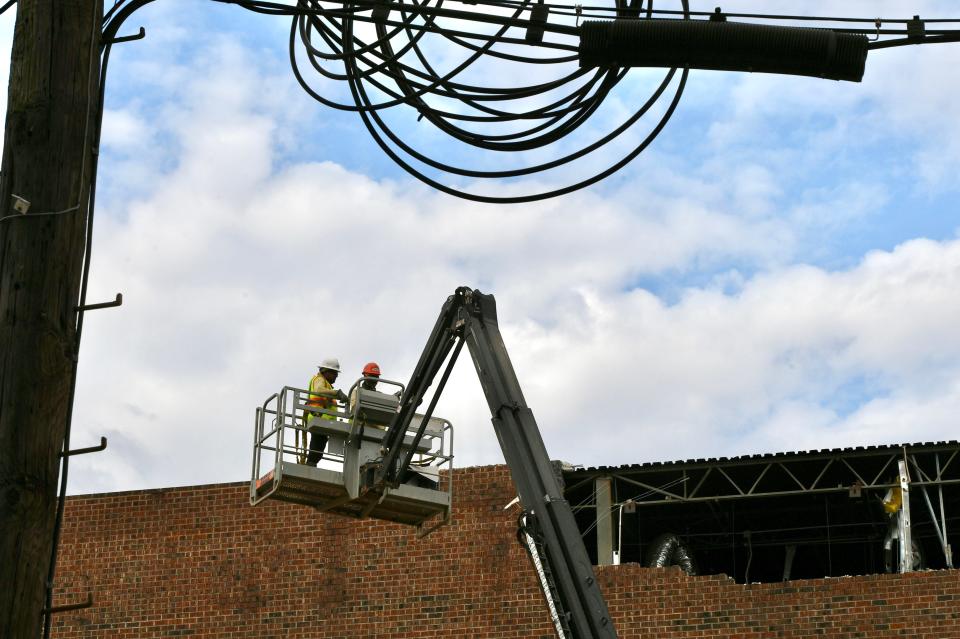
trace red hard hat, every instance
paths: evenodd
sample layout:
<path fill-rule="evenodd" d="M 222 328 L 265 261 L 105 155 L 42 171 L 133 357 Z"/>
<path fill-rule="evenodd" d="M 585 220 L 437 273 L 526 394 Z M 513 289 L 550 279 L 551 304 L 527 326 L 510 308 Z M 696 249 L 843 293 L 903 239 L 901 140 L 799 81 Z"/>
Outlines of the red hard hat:
<path fill-rule="evenodd" d="M 381 373 L 379 365 L 375 362 L 370 362 L 364 366 L 362 373 L 365 376 L 375 376 L 380 377 Z"/>

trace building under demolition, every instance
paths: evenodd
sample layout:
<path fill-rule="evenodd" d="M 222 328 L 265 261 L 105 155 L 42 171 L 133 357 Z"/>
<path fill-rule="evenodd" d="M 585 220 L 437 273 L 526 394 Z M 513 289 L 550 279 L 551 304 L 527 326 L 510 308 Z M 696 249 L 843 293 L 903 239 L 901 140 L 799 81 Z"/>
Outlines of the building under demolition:
<path fill-rule="evenodd" d="M 562 474 L 586 544 L 598 558 L 597 579 L 620 637 L 758 637 L 823 635 L 833 637 L 960 637 L 960 571 L 945 569 L 950 543 L 956 544 L 958 442 L 567 470 Z M 552 621 L 527 554 L 517 540 L 516 489 L 505 465 L 453 470 L 451 522 L 419 539 L 412 527 L 381 520 L 357 520 L 271 499 L 252 509 L 248 482 L 69 497 L 54 605 L 92 599 L 92 607 L 56 615 L 53 636 L 62 639 L 102 637 L 317 638 L 475 637 L 485 639 L 555 636 Z M 899 570 L 897 540 L 891 536 L 891 521 L 899 535 L 906 515 L 917 570 L 887 573 L 885 543 L 891 541 L 892 570 Z M 901 460 L 909 474 L 900 507 L 894 508 Z M 682 567 L 645 568 L 650 559 Z"/>
<path fill-rule="evenodd" d="M 578 523 L 598 564 L 637 562 L 646 565 L 678 565 L 692 574 L 725 574 L 742 583 L 952 568 L 951 541 L 956 545 L 960 515 L 960 442 L 892 445 L 566 470 L 566 494 L 577 512 Z"/>

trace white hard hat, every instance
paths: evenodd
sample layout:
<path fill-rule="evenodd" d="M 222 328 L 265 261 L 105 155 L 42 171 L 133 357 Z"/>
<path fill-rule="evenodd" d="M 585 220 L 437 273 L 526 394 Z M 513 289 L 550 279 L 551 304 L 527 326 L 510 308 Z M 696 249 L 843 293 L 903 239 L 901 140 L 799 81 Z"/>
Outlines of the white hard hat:
<path fill-rule="evenodd" d="M 319 366 L 320 369 L 327 369 L 335 371 L 339 373 L 341 369 L 339 360 L 336 358 L 327 358 L 322 361 Z"/>

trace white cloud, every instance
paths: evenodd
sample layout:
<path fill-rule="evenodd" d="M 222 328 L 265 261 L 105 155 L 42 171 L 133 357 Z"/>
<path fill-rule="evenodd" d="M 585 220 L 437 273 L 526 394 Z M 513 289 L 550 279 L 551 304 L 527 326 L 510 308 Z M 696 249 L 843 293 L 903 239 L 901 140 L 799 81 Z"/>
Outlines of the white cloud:
<path fill-rule="evenodd" d="M 95 315 L 88 323 L 78 399 L 78 437 L 116 433 L 124 447 L 93 462 L 96 474 L 74 474 L 75 490 L 243 479 L 248 469 L 253 407 L 284 384 L 304 385 L 319 358 L 341 356 L 349 376 L 371 358 L 380 361 L 389 377 L 406 379 L 445 296 L 460 284 L 476 285 L 497 295 L 505 338 L 551 454 L 579 463 L 601 464 L 774 449 L 911 439 L 914 432 L 947 435 L 949 408 L 960 401 L 955 389 L 959 306 L 953 294 L 960 271 L 960 242 L 911 241 L 892 252 L 875 252 L 845 273 L 779 264 L 776 253 L 791 245 L 792 226 L 752 212 L 734 216 L 694 179 L 630 185 L 608 200 L 587 193 L 523 208 L 467 205 L 409 183 L 372 180 L 329 162 L 274 167 L 272 135 L 281 120 L 262 114 L 256 93 L 235 85 L 225 64 L 222 82 L 190 91 L 169 123 L 184 154 L 152 196 L 130 205 L 128 215 L 101 214 L 94 263 L 96 296 L 125 292 L 124 308 Z M 457 425 L 458 464 L 489 463 L 500 459 L 479 385 L 464 360 L 438 410 Z M 674 305 L 630 284 L 637 277 L 730 257 L 773 268 L 755 275 L 719 274 L 714 285 L 687 288 Z M 781 197 L 761 169 L 754 169 L 733 201 Z M 911 432 L 902 429 L 912 414 L 934 420 Z M 875 395 L 845 388 L 867 378 Z M 248 68 L 237 82 L 258 85 Z"/>
<path fill-rule="evenodd" d="M 953 293 L 960 277 L 960 240 L 941 243 L 917 240 L 888 253 L 876 252 L 850 271 L 831 273 L 809 267 L 793 267 L 754 277 L 735 296 L 708 289 L 690 290 L 680 303 L 668 307 L 644 291 L 590 302 L 596 306 L 587 325 L 557 327 L 553 339 L 566 350 L 548 370 L 578 371 L 577 361 L 587 363 L 589 374 L 582 380 L 567 375 L 552 394 L 564 398 L 563 409 L 549 408 L 551 423 L 568 424 L 560 441 L 578 436 L 574 423 L 598 422 L 594 432 L 604 432 L 605 438 L 587 438 L 574 450 L 606 463 L 816 447 L 952 438 L 956 423 L 948 408 L 960 404 L 958 389 L 960 341 L 954 330 L 960 311 Z M 636 442 L 626 451 L 620 442 Z"/>
<path fill-rule="evenodd" d="M 130 110 L 119 110 L 105 109 L 103 119 L 103 129 L 101 137 L 101 148 L 116 147 L 123 150 L 127 150 L 143 145 L 144 140 L 151 138 L 151 132 L 147 124 L 142 117 Z"/>
<path fill-rule="evenodd" d="M 890 215 L 891 191 L 876 175 L 845 174 L 819 185 L 794 177 L 841 153 L 849 135 L 876 135 L 897 123 L 920 159 L 937 146 L 927 135 L 948 120 L 947 82 L 925 87 L 924 105 L 879 84 L 813 94 L 799 84 L 766 79 L 703 78 L 733 100 L 703 141 L 708 150 L 691 159 L 674 137 L 653 147 L 611 186 L 525 207 L 489 207 L 453 200 L 406 180 L 379 179 L 346 169 L 336 154 L 356 141 L 332 138 L 316 161 L 298 160 L 300 123 L 329 113 L 308 108 L 276 56 L 214 34 L 186 60 L 180 55 L 195 35 L 186 27 L 171 26 L 174 11 L 149 27 L 149 54 L 134 54 L 115 79 L 127 98 L 110 107 L 102 178 L 108 192 L 97 218 L 91 302 L 124 292 L 125 306 L 87 317 L 73 440 L 80 446 L 110 436 L 108 452 L 76 459 L 71 479 L 74 492 L 245 479 L 249 468 L 254 407 L 284 384 L 304 385 L 319 359 L 333 354 L 343 359 L 349 377 L 372 358 L 402 382 L 411 370 L 443 300 L 457 285 L 470 284 L 497 295 L 502 328 L 524 390 L 553 456 L 591 465 L 790 449 L 952 437 L 960 404 L 956 296 L 960 265 L 960 241 L 907 240 L 892 250 L 853 255 L 843 272 L 803 265 L 819 257 L 810 247 L 840 228 L 860 228 Z M 501 460 L 480 388 L 465 357 L 438 409 L 457 425 L 458 465 Z M 811 143 L 795 146 L 762 134 L 784 110 L 811 111 L 825 121 L 803 126 Z M 677 282 L 675 299 L 656 295 L 656 283 Z M 929 180 L 949 187 L 949 172 Z M 919 115 L 932 124 L 909 125 Z M 138 157 L 137 142 L 151 147 Z M 873 101 L 861 122 L 864 101 Z"/>

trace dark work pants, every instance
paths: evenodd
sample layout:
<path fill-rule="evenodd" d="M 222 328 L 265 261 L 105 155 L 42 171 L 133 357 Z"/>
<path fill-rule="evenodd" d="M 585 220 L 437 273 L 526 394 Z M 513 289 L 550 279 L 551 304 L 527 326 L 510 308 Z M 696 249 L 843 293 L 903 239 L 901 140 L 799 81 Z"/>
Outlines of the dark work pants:
<path fill-rule="evenodd" d="M 321 460 L 328 441 L 328 437 L 329 436 L 317 433 L 312 433 L 311 435 L 309 447 L 310 451 L 307 458 L 307 465 L 314 466 Z"/>

